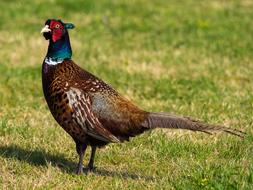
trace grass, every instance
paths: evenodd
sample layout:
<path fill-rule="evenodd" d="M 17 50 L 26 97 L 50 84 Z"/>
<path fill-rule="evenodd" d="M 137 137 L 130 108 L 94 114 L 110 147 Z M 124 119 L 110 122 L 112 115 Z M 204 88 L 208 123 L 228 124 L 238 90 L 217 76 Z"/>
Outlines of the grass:
<path fill-rule="evenodd" d="M 0 15 L 0 136 L 0 189 L 162 189 L 253 189 L 253 133 L 252 129 L 253 101 L 253 65 L 252 61 L 253 25 L 253 3 L 248 0 L 214 1 L 205 0 L 201 1 L 191 0 L 172 1 L 159 0 L 153 1 L 141 0 L 125 1 L 127 0 L 99 1 L 86 0 L 68 1 L 53 0 L 49 1 L 0 1 L 1 10 Z M 123 144 L 114 144 L 98 151 L 95 162 L 97 169 L 96 173 L 79 176 L 74 175 L 77 159 L 74 142 L 56 123 L 50 114 L 43 97 L 41 85 L 41 65 L 47 49 L 47 43 L 39 32 L 47 18 L 56 18 L 75 23 L 76 29 L 70 32 L 75 62 L 106 81 L 145 110 L 162 111 L 195 117 L 211 123 L 219 123 L 243 130 L 248 134 L 244 140 L 225 134 L 210 135 L 173 130 L 158 130 L 146 133 Z M 86 164 L 89 155 L 85 157 Z"/>

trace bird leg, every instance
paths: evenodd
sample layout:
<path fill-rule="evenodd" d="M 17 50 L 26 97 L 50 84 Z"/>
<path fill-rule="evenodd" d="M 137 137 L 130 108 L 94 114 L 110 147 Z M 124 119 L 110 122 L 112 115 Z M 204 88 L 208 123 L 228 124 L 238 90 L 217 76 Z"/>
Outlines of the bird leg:
<path fill-rule="evenodd" d="M 91 154 L 90 159 L 88 165 L 88 169 L 90 172 L 94 170 L 94 161 L 96 149 L 97 147 L 96 146 L 92 146 L 91 149 Z"/>
<path fill-rule="evenodd" d="M 85 151 L 87 147 L 87 145 L 85 144 L 76 143 L 76 150 L 79 156 L 79 160 L 77 169 L 76 174 L 81 175 L 79 174 L 83 173 L 83 159 Z"/>

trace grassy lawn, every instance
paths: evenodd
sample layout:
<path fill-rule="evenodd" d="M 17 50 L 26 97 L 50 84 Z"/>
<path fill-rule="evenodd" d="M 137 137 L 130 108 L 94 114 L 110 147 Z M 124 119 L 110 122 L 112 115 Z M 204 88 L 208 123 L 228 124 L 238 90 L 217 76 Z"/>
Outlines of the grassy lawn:
<path fill-rule="evenodd" d="M 60 0 L 36 1 L 0 0 L 0 8 L 0 161 L 0 189 L 110 189 L 253 189 L 253 108 L 253 1 L 247 0 L 169 0 L 131 0 L 96 1 L 88 0 L 64 1 Z M 212 123 L 218 123 L 244 130 L 248 134 L 244 140 L 225 134 L 210 135 L 178 130 L 158 130 L 146 133 L 123 144 L 112 144 L 103 149 L 98 150 L 95 162 L 97 169 L 95 173 L 78 176 L 74 174 L 78 159 L 72 139 L 56 124 L 47 107 L 42 93 L 41 80 L 41 66 L 48 44 L 39 32 L 47 18 L 58 18 L 75 24 L 76 28 L 70 32 L 74 62 L 103 79 L 127 97 L 146 110 L 167 112 L 194 117 Z M 84 157 L 87 164 L 89 153 Z"/>

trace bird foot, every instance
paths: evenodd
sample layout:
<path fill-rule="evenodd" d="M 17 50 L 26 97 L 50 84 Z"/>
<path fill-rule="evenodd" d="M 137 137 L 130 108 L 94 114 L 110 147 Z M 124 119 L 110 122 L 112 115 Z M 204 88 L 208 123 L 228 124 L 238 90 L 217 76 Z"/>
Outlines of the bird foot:
<path fill-rule="evenodd" d="M 81 175 L 83 172 L 83 166 L 78 166 L 77 171 L 76 169 L 76 174 L 79 175 Z"/>
<path fill-rule="evenodd" d="M 96 167 L 91 166 L 93 167 L 89 166 L 87 168 L 87 173 L 91 173 L 95 172 L 96 168 Z"/>

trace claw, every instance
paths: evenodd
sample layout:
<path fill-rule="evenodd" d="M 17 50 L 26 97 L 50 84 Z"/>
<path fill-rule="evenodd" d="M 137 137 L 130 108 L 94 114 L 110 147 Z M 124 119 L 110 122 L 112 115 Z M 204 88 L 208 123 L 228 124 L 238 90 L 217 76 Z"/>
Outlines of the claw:
<path fill-rule="evenodd" d="M 93 167 L 88 166 L 87 171 L 87 173 L 94 173 L 96 169 L 96 167 L 91 166 Z"/>
<path fill-rule="evenodd" d="M 81 175 L 83 172 L 83 166 L 82 165 L 78 165 L 78 167 L 76 171 L 77 176 L 78 175 Z"/>

